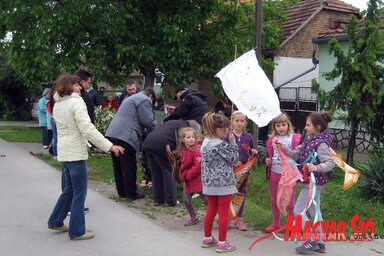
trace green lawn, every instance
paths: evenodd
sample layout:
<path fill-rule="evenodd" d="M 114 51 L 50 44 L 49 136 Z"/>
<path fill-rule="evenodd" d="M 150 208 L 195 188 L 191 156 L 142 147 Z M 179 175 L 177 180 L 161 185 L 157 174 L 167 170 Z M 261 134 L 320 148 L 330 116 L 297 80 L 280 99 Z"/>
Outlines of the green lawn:
<path fill-rule="evenodd" d="M 330 180 L 322 194 L 321 205 L 323 216 L 326 221 L 331 220 L 344 221 L 348 226 L 347 232 L 349 235 L 351 230 L 350 220 L 355 214 L 359 214 L 359 220 L 366 221 L 372 217 L 375 224 L 375 234 L 384 235 L 384 204 L 369 201 L 364 197 L 362 192 L 356 185 L 346 191 L 343 190 L 344 173 L 340 169 L 335 169 Z M 265 165 L 260 165 L 252 172 L 250 180 L 244 215 L 244 219 L 256 230 L 264 230 L 271 222 L 271 211 L 269 201 L 268 187 L 265 177 Z M 109 156 L 90 156 L 88 161 L 89 173 L 89 179 L 109 183 L 113 182 L 113 173 L 111 159 Z M 7 134 L 6 138 L 14 138 L 10 141 L 26 142 L 26 138 L 30 138 L 28 142 L 40 142 L 41 137 L 39 129 L 30 128 L 24 131 L 22 128 L 15 128 L 15 131 L 5 132 L 1 131 L 10 129 L 8 128 L 0 127 L 0 131 L 0 137 L 6 139 L 1 135 Z M 60 170 L 60 164 L 47 155 L 42 155 L 38 157 L 59 170 Z M 182 185 L 178 184 L 178 200 L 182 202 Z M 150 197 L 152 192 L 146 188 L 140 191 Z M 194 205 L 200 209 L 202 206 L 199 200 L 194 200 Z M 142 170 L 139 165 L 138 180 L 142 179 Z M 301 190 L 298 185 L 297 193 Z"/>
<path fill-rule="evenodd" d="M 0 138 L 6 141 L 11 142 L 22 142 L 35 143 L 39 143 L 42 141 L 42 137 L 40 128 L 33 128 L 21 126 L 0 126 Z"/>

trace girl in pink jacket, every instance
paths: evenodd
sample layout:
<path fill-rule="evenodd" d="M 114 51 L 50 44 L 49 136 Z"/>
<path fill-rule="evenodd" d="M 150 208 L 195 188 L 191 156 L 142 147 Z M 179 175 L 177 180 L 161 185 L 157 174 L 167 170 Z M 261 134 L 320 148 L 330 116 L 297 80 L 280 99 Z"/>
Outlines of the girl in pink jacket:
<path fill-rule="evenodd" d="M 278 186 L 281 176 L 282 168 L 280 159 L 279 154 L 277 149 L 273 148 L 272 143 L 272 139 L 276 138 L 289 148 L 294 149 L 300 144 L 301 134 L 294 134 L 293 127 L 288 116 L 283 113 L 273 119 L 271 126 L 271 132 L 270 137 L 267 142 L 267 154 L 268 156 L 266 160 L 267 172 L 267 178 L 269 185 L 269 189 L 272 212 L 272 224 L 265 229 L 265 231 L 270 233 L 273 232 L 281 227 L 280 220 L 280 211 L 277 205 L 277 192 Z M 293 189 L 293 193 L 289 204 L 287 208 L 289 214 L 295 215 L 293 213 L 295 202 L 295 189 Z"/>

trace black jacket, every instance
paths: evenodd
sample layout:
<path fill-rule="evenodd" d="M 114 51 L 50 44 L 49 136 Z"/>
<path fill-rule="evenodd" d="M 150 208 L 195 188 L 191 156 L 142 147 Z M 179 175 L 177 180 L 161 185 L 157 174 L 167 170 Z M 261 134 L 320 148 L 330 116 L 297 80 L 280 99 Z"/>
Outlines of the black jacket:
<path fill-rule="evenodd" d="M 202 117 L 210 110 L 206 101 L 207 95 L 202 92 L 188 90 L 182 94 L 180 98 L 182 102 L 171 115 L 164 119 L 164 123 L 165 121 L 178 119 L 189 120 L 194 120 L 201 124 L 202 122 Z"/>
<path fill-rule="evenodd" d="M 86 105 L 88 114 L 90 118 L 92 123 L 94 124 L 95 120 L 95 109 L 93 104 L 89 98 L 88 93 L 83 89 L 81 89 L 81 96 L 83 99 Z"/>

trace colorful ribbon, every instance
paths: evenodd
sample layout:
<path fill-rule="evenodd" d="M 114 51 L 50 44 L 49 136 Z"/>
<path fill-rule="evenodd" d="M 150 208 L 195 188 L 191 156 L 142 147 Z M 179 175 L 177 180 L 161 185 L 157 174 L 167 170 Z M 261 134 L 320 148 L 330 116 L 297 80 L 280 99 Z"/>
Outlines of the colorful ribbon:
<path fill-rule="evenodd" d="M 301 215 L 305 214 L 306 212 L 309 208 L 312 203 L 313 203 L 316 208 L 316 212 L 314 220 L 315 224 L 318 220 L 319 209 L 314 199 L 316 194 L 316 182 L 315 177 L 313 172 L 310 173 L 309 188 L 309 193 L 307 201 L 307 204 L 305 208 L 300 214 Z M 297 166 L 304 166 L 302 167 L 306 169 L 306 165 L 309 164 L 313 164 L 318 156 L 317 152 L 312 151 L 304 161 L 302 164 L 297 164 L 294 160 L 290 159 L 288 160 L 292 163 Z M 283 241 L 281 238 L 277 237 L 276 233 L 277 234 L 286 228 L 286 224 L 277 230 L 271 233 L 261 237 L 256 240 L 250 245 L 249 250 L 253 250 L 252 249 L 255 245 L 261 241 L 271 237 L 274 236 L 278 239 L 282 241 Z M 295 242 L 297 242 L 297 238 L 295 238 Z M 295 225 L 295 222 L 292 224 Z"/>

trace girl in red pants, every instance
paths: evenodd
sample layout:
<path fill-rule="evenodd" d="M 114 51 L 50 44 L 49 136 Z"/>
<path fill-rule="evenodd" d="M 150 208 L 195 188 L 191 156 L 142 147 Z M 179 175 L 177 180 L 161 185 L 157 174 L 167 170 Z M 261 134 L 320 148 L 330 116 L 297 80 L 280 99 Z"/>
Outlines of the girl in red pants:
<path fill-rule="evenodd" d="M 237 193 L 235 176 L 233 172 L 232 165 L 238 161 L 239 157 L 238 149 L 233 134 L 229 136 L 229 143 L 224 140 L 228 132 L 230 124 L 229 120 L 223 115 L 208 112 L 202 119 L 203 130 L 207 136 L 204 140 L 201 147 L 202 165 L 202 172 L 203 194 L 208 197 L 208 206 L 204 221 L 204 238 L 201 247 L 206 248 L 216 246 L 216 252 L 228 252 L 236 250 L 235 246 L 226 241 L 227 230 L 229 217 L 229 208 L 233 193 Z M 212 228 L 215 216 L 218 212 L 219 218 L 219 231 L 218 242 L 212 235 Z"/>
<path fill-rule="evenodd" d="M 289 118 L 286 114 L 281 114 L 275 118 L 274 118 L 271 125 L 272 129 L 269 140 L 267 142 L 267 152 L 268 156 L 266 160 L 267 172 L 267 177 L 269 185 L 269 189 L 272 212 L 272 224 L 265 229 L 265 231 L 270 233 L 273 232 L 281 227 L 280 218 L 280 211 L 276 203 L 277 199 L 277 191 L 279 182 L 281 177 L 282 169 L 281 163 L 278 151 L 277 149 L 272 147 L 272 139 L 276 138 L 284 144 L 288 148 L 294 149 L 300 144 L 301 134 L 294 134 L 293 128 Z M 295 189 L 293 189 L 293 193 L 289 204 L 287 208 L 289 214 L 294 215 L 295 195 Z"/>

